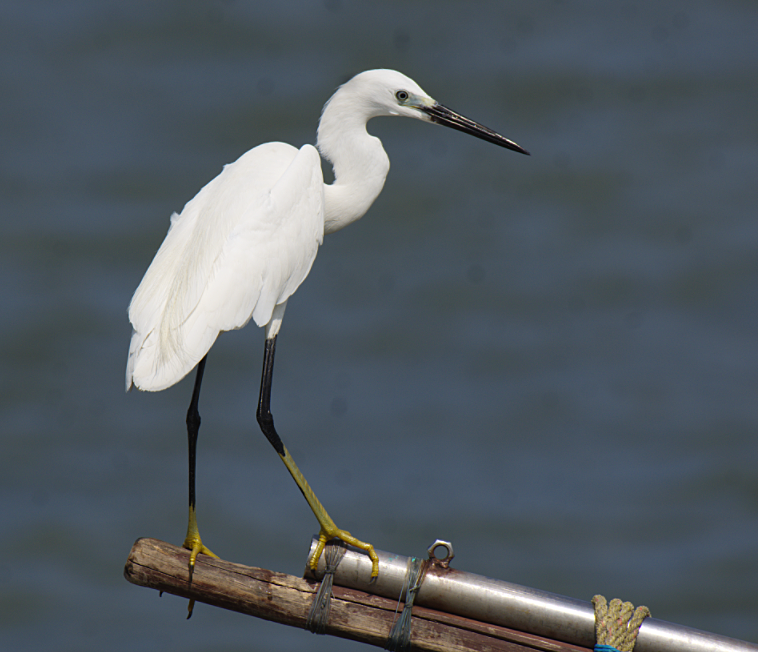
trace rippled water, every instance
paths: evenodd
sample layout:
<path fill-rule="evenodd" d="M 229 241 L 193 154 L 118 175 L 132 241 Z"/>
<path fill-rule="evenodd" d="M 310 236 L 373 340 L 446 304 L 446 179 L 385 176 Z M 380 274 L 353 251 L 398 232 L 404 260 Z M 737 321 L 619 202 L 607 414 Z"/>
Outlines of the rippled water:
<path fill-rule="evenodd" d="M 114 3 L 88 2 L 5 2 L 0 23 L 1 146 L 0 416 L 4 450 L 0 464 L 0 637 L 3 649 L 130 650 L 357 649 L 358 644 L 324 638 L 200 605 L 190 623 L 184 621 L 185 602 L 126 584 L 120 573 L 133 539 L 146 535 L 181 542 L 186 518 L 186 437 L 182 426 L 192 380 L 158 394 L 123 393 L 123 377 L 129 333 L 125 307 L 168 227 L 168 218 L 228 162 L 262 141 L 313 142 L 320 108 L 337 84 L 364 68 L 393 66 L 411 76 L 438 100 L 516 140 L 534 154 L 529 159 L 456 133 L 410 121 L 376 120 L 370 130 L 382 137 L 393 164 L 384 192 L 364 220 L 328 238 L 308 279 L 290 303 L 279 343 L 273 408 L 282 437 L 337 523 L 384 550 L 418 556 L 436 536 L 454 541 L 458 568 L 588 600 L 596 592 L 647 604 L 660 619 L 758 641 L 758 471 L 758 293 L 757 148 L 758 8 L 751 2 L 563 3 L 442 2 Z M 300 574 L 316 522 L 254 422 L 263 333 L 250 328 L 220 337 L 209 359 L 201 407 L 198 517 L 206 543 L 228 560 Z"/>

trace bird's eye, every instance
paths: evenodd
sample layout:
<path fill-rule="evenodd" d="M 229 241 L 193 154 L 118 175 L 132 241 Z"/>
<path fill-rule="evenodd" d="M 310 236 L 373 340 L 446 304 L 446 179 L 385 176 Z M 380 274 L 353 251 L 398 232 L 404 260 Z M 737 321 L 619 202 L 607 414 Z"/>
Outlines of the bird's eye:
<path fill-rule="evenodd" d="M 409 93 L 407 91 L 403 90 L 398 90 L 395 95 L 398 101 L 403 102 L 407 101 L 409 97 Z"/>

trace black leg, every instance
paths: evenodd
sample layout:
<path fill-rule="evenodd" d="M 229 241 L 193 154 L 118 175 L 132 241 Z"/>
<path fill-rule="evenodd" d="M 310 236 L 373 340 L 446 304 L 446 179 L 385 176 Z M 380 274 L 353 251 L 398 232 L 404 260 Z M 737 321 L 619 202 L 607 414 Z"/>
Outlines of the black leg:
<path fill-rule="evenodd" d="M 320 525 L 319 542 L 308 564 L 314 571 L 328 539 L 338 538 L 347 543 L 366 551 L 372 560 L 372 579 L 378 575 L 378 558 L 372 546 L 355 538 L 348 532 L 337 527 L 320 502 L 293 460 L 274 427 L 273 417 L 270 408 L 271 390 L 276 342 L 277 335 L 265 341 L 263 368 L 257 416 L 258 422 L 262 431 L 283 461 L 312 510 Z"/>
<path fill-rule="evenodd" d="M 188 410 L 186 419 L 188 438 L 189 466 L 189 505 L 190 509 L 194 510 L 196 505 L 195 482 L 196 464 L 196 449 L 197 441 L 201 419 L 198 408 L 200 391 L 207 357 L 207 354 L 198 364 L 193 392 L 191 402 Z"/>
<path fill-rule="evenodd" d="M 204 546 L 200 537 L 197 525 L 195 508 L 196 504 L 195 486 L 196 452 L 197 441 L 201 420 L 198 408 L 200 392 L 207 356 L 198 363 L 195 382 L 191 402 L 187 414 L 186 420 L 188 437 L 189 465 L 189 513 L 187 533 L 183 546 L 190 550 L 189 571 L 189 582 L 191 586 L 197 555 L 201 553 L 214 557 L 218 557 Z M 192 614 L 195 600 L 191 599 L 188 606 L 188 619 Z"/>
<path fill-rule="evenodd" d="M 275 351 L 277 336 L 265 340 L 263 368 L 258 408 L 257 409 L 257 419 L 260 427 L 263 433 L 279 455 L 284 457 L 285 453 L 284 444 L 274 428 L 273 416 L 270 409 L 271 390 Z"/>

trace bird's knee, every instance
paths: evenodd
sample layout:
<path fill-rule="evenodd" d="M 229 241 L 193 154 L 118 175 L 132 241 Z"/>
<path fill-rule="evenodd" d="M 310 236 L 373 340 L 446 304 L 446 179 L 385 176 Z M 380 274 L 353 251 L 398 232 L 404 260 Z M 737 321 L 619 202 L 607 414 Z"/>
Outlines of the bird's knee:
<path fill-rule="evenodd" d="M 186 421 L 187 427 L 192 430 L 196 432 L 198 431 L 201 423 L 201 418 L 199 412 L 196 410 L 189 410 L 187 414 Z"/>
<path fill-rule="evenodd" d="M 264 412 L 258 411 L 256 416 L 261 430 L 280 456 L 284 456 L 284 447 L 281 439 L 276 431 L 274 426 L 273 415 L 269 412 Z"/>

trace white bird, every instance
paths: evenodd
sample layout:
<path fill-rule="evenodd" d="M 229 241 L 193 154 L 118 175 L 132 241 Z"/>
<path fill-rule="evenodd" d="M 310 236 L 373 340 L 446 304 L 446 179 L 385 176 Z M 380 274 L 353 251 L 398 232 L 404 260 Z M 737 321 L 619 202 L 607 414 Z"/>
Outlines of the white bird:
<path fill-rule="evenodd" d="M 336 537 L 367 552 L 372 560 L 372 578 L 378 574 L 378 560 L 372 546 L 336 527 L 297 468 L 274 427 L 270 401 L 275 345 L 287 302 L 308 274 L 324 237 L 363 217 L 382 189 L 390 164 L 380 140 L 366 132 L 367 121 L 378 116 L 404 116 L 445 125 L 523 154 L 528 152 L 503 136 L 440 105 L 409 78 L 393 70 L 371 70 L 358 74 L 338 89 L 324 107 L 318 129 L 318 150 L 310 144 L 299 148 L 276 142 L 259 145 L 228 165 L 187 204 L 179 215 L 174 214 L 167 234 L 132 299 L 128 312 L 133 329 L 126 373 L 127 390 L 133 385 L 141 390 L 158 391 L 176 384 L 197 365 L 197 374 L 187 420 L 190 455 L 189 522 L 184 546 L 190 550 L 190 573 L 198 553 L 213 555 L 202 543 L 195 518 L 195 449 L 200 421 L 198 400 L 207 354 L 220 332 L 243 328 L 251 318 L 266 331 L 263 372 L 257 416 L 260 427 L 286 465 L 321 525 L 318 546 L 308 563 L 315 568 L 327 540 Z M 319 153 L 334 166 L 334 183 L 324 184 Z"/>

